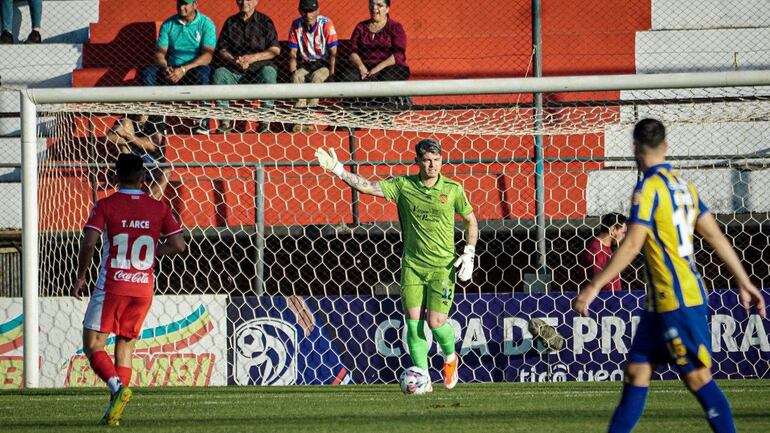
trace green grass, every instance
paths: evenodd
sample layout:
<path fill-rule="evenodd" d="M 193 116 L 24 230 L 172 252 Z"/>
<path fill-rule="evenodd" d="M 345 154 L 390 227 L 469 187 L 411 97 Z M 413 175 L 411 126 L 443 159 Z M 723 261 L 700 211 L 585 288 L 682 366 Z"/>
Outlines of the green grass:
<path fill-rule="evenodd" d="M 620 393 L 619 383 L 507 383 L 503 384 L 461 384 L 451 393 L 437 386 L 434 393 L 424 396 L 403 396 L 396 385 L 331 387 L 231 387 L 200 389 L 182 388 L 137 388 L 118 430 L 128 432 L 226 432 L 253 431 L 276 432 L 452 432 L 518 432 L 535 433 L 558 432 L 604 432 Z M 40 390 L 0 391 L 0 432 L 56 431 L 61 432 L 103 431 L 109 428 L 97 425 L 106 405 L 106 393 L 99 390 L 47 389 Z M 675 433 L 708 432 L 708 426 L 698 404 L 680 382 L 653 382 L 645 413 L 635 432 Z M 744 432 L 770 432 L 770 382 L 757 380 L 720 382 L 732 404 L 738 430 Z"/>

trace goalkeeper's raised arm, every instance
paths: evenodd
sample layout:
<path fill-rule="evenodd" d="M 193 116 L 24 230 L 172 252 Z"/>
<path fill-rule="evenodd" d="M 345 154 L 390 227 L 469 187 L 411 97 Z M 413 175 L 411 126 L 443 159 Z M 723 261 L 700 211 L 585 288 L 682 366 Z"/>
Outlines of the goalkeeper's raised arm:
<path fill-rule="evenodd" d="M 319 147 L 315 153 L 316 158 L 322 168 L 333 173 L 351 187 L 362 193 L 374 195 L 380 197 L 385 197 L 379 181 L 370 181 L 356 174 L 347 171 L 337 157 L 335 150 L 331 148 L 327 151 Z"/>

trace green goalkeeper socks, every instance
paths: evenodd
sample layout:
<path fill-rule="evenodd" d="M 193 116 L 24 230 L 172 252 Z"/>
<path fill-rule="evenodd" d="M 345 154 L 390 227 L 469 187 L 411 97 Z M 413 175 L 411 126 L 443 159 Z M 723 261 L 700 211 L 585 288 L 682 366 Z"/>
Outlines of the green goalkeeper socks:
<path fill-rule="evenodd" d="M 420 368 L 428 369 L 428 352 L 429 348 L 424 330 L 425 320 L 418 320 L 406 319 L 407 329 L 407 342 L 412 360 L 413 365 Z M 432 329 L 432 333 L 436 341 L 441 348 L 446 358 L 455 353 L 455 336 L 454 329 L 448 322 L 438 328 Z"/>
<path fill-rule="evenodd" d="M 408 345 L 413 365 L 420 368 L 428 369 L 428 345 L 424 330 L 425 320 L 418 320 L 406 319 L 407 329 L 407 345 Z"/>
<path fill-rule="evenodd" d="M 440 327 L 431 330 L 436 341 L 440 347 L 445 357 L 455 353 L 455 336 L 454 329 L 448 321 Z"/>

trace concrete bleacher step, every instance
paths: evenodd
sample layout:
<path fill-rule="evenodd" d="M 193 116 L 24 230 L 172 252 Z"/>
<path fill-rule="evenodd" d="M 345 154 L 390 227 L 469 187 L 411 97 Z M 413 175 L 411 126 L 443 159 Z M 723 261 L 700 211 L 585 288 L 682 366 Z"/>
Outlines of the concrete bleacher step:
<path fill-rule="evenodd" d="M 746 114 L 748 108 L 766 110 L 765 106 L 770 100 L 770 86 L 760 86 L 758 87 L 724 87 L 644 90 L 624 91 L 620 92 L 620 99 L 624 101 L 637 101 L 637 106 L 630 106 L 628 112 L 632 112 L 639 109 L 683 113 L 678 115 L 683 118 L 688 113 L 697 113 L 698 116 L 702 116 L 706 113 L 717 113 L 725 111 L 738 111 Z M 719 99 L 719 101 L 707 104 L 689 104 L 689 99 Z M 649 100 L 662 100 L 680 103 L 678 105 L 650 104 Z M 743 98 L 736 100 L 730 100 L 725 98 Z M 758 102 L 757 97 L 762 97 Z"/>
<path fill-rule="evenodd" d="M 20 97 L 18 92 L 14 91 L 0 91 L 0 112 L 9 113 L 20 113 Z M 4 117 L 0 119 L 0 137 L 20 137 L 21 133 L 20 118 L 16 117 L 8 118 Z M 55 118 L 38 116 L 37 129 L 38 136 L 43 137 L 48 137 L 54 134 Z M 44 110 L 45 105 L 38 108 Z"/>
<path fill-rule="evenodd" d="M 770 43 L 770 26 L 760 28 L 688 30 L 637 32 L 635 55 L 637 73 L 691 72 L 749 70 L 757 70 L 770 69 L 770 50 L 765 49 Z"/>
<path fill-rule="evenodd" d="M 704 201 L 714 213 L 725 213 L 766 212 L 770 210 L 770 194 L 766 194 L 766 186 L 770 179 L 770 170 L 743 171 L 731 169 L 682 169 L 679 174 L 693 183 Z M 637 171 L 632 169 L 602 170 L 588 173 L 587 196 L 587 215 L 600 215 L 610 212 L 627 212 L 630 208 L 630 202 L 633 189 L 637 181 Z"/>
<path fill-rule="evenodd" d="M 761 159 L 765 162 L 770 161 L 770 119 L 763 121 L 712 123 L 707 122 L 699 124 L 694 123 L 676 124 L 669 125 L 667 132 L 669 147 L 668 155 L 675 157 L 715 156 L 723 159 L 702 159 L 695 161 L 681 161 L 676 163 L 681 166 L 702 166 L 706 164 L 717 164 L 736 155 L 766 155 L 768 159 Z M 631 139 L 633 127 L 630 123 L 625 126 L 614 125 L 608 126 L 605 130 L 605 157 L 630 157 L 632 152 Z M 606 167 L 634 167 L 634 161 L 623 161 L 621 162 L 606 162 Z M 652 117 L 661 118 L 665 122 L 669 120 L 658 114 L 667 114 L 663 113 L 647 113 L 639 117 Z"/>
<path fill-rule="evenodd" d="M 80 62 L 68 64 L 61 64 L 37 66 L 19 66 L 2 70 L 2 83 L 5 87 L 14 88 L 25 88 L 29 87 L 42 88 L 65 87 L 71 87 L 72 81 L 72 68 L 80 63 Z"/>
<path fill-rule="evenodd" d="M 0 161 L 9 164 L 21 164 L 21 142 L 19 138 L 0 138 Z M 21 182 L 21 172 L 20 168 L 4 168 L 0 167 L 0 183 L 17 182 Z"/>
<path fill-rule="evenodd" d="M 7 183 L 0 182 L 0 200 L 3 204 L 3 209 L 0 213 L 0 229 L 5 228 L 21 228 L 21 182 Z"/>
<path fill-rule="evenodd" d="M 76 44 L 42 44 L 40 45 L 0 45 L 0 58 L 4 59 L 0 67 L 0 74 L 2 78 L 2 86 L 10 88 L 23 88 L 34 87 L 38 88 L 71 87 L 72 81 L 72 70 L 80 66 L 82 61 L 82 45 Z M 19 93 L 11 91 L 2 91 L 0 95 L 0 112 L 9 113 L 20 113 Z M 20 136 L 20 120 L 16 118 L 0 118 L 0 136 Z M 51 118 L 38 118 L 38 133 L 43 136 L 50 135 L 51 123 Z"/>
<path fill-rule="evenodd" d="M 737 4 L 720 0 L 701 0 L 697 3 L 678 0 L 653 0 L 652 5 L 652 30 L 693 29 L 721 28 L 763 27 L 770 23 L 770 3 L 766 0 L 742 0 Z"/>
<path fill-rule="evenodd" d="M 10 163 L 16 163 L 20 162 L 21 158 L 21 142 L 20 138 L 16 137 L 6 138 L 0 138 L 0 161 Z"/>
<path fill-rule="evenodd" d="M 38 45 L 0 45 L 0 58 L 4 59 L 0 67 L 3 87 L 59 87 L 71 85 L 71 74 L 72 70 L 81 66 L 82 58 L 82 44 L 40 44 Z"/>
<path fill-rule="evenodd" d="M 0 161 L 7 164 L 21 164 L 22 152 L 20 138 L 0 138 Z M 7 168 L 0 168 L 0 183 L 17 182 L 21 182 L 21 172 L 20 167 Z M 42 160 L 46 156 L 45 152 L 47 147 L 47 139 L 43 138 L 38 138 L 38 158 Z"/>
<path fill-rule="evenodd" d="M 43 39 L 43 43 L 59 43 L 82 44 L 88 41 L 90 23 L 98 21 L 99 17 L 99 0 L 61 0 L 57 1 L 47 1 L 43 3 L 41 23 L 41 32 Z M 26 2 L 15 2 L 14 7 L 14 15 L 12 33 L 16 41 L 25 39 L 31 30 L 31 21 L 29 7 Z"/>

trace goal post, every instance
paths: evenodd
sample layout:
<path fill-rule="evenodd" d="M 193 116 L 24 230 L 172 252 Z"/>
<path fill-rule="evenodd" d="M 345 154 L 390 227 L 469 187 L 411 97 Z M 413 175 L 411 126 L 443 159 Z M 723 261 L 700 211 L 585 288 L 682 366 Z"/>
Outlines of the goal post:
<path fill-rule="evenodd" d="M 39 386 L 39 285 L 39 253 L 38 249 L 39 241 L 38 230 L 39 212 L 37 195 L 38 189 L 37 128 L 37 113 L 35 104 L 22 92 L 21 97 L 22 171 L 22 280 L 24 323 L 24 358 L 25 386 L 29 388 L 35 388 Z"/>
<path fill-rule="evenodd" d="M 164 119 L 167 154 L 150 165 L 165 182 L 160 194 L 179 215 L 197 258 L 161 261 L 158 282 L 169 285 L 157 308 L 190 307 L 149 326 L 169 332 L 181 323 L 191 326 L 175 347 L 201 341 L 224 346 L 215 351 L 168 359 L 182 370 L 212 371 L 224 378 L 218 382 L 184 376 L 179 383 L 207 384 L 378 383 L 391 381 L 408 360 L 398 342 L 401 323 L 391 315 L 397 310 L 399 234 L 392 206 L 350 192 L 321 171 L 312 158 L 312 149 L 320 145 L 340 149 L 346 167 L 377 179 L 407 173 L 414 139 L 435 135 L 446 141 L 446 175 L 461 179 L 482 221 L 482 248 L 473 283 L 459 288 L 457 338 L 474 357 L 462 380 L 528 380 L 539 375 L 539 361 L 553 359 L 566 367 L 566 379 L 583 380 L 570 366 L 590 362 L 618 366 L 618 353 L 604 353 L 629 338 L 633 326 L 619 332 L 619 315 L 583 322 L 563 311 L 582 280 L 578 247 L 596 229 L 601 214 L 627 211 L 634 174 L 628 134 L 630 125 L 648 115 L 669 123 L 677 147 L 671 157 L 709 197 L 721 223 L 730 226 L 755 279 L 768 284 L 767 258 L 743 228 L 770 225 L 770 200 L 758 193 L 770 162 L 757 143 L 770 132 L 770 75 L 763 71 L 388 82 L 21 90 L 22 142 L 24 386 L 47 386 L 90 382 L 71 367 L 78 359 L 77 347 L 62 356 L 70 369 L 61 379 L 41 344 L 51 344 L 52 335 L 40 337 L 41 317 L 51 313 L 51 307 L 41 307 L 41 293 L 53 304 L 66 294 L 75 270 L 72 256 L 85 208 L 115 187 L 106 170 L 112 161 L 103 139 L 121 116 L 144 114 Z M 522 354 L 539 343 L 519 316 L 495 322 L 492 309 L 477 317 L 489 305 L 505 305 L 500 314 L 512 314 L 511 303 L 565 335 L 567 349 L 540 351 L 535 359 Z M 759 324 L 752 320 L 739 332 L 755 332 L 741 341 L 725 334 L 726 361 L 763 375 L 756 356 L 765 351 Z M 624 275 L 625 296 L 604 299 L 605 305 L 620 308 L 630 324 L 644 284 L 637 268 Z M 269 373 L 255 373 L 258 345 L 271 340 L 293 362 Z M 713 254 L 705 253 L 704 275 L 714 288 L 728 288 L 730 279 Z M 541 232 L 550 280 L 538 281 L 531 258 L 538 253 L 530 229 Z M 223 118 L 241 124 L 241 131 L 205 136 L 192 133 L 201 120 L 212 128 Z M 322 132 L 256 132 L 254 123 L 288 125 L 321 124 Z M 726 302 L 720 312 L 722 330 L 735 326 L 736 305 Z M 42 117 L 55 119 L 53 136 L 41 137 L 37 125 Z M 553 295 L 547 307 L 524 295 L 546 288 Z M 542 119 L 534 119 L 532 94 L 546 94 Z M 533 188 L 534 164 L 546 166 L 546 186 Z M 498 364 L 509 356 L 522 356 L 517 374 Z M 318 109 L 296 108 L 294 99 L 323 99 Z M 531 150 L 533 135 L 545 137 L 543 155 L 536 158 Z M 532 210 L 541 196 L 546 216 L 539 225 Z M 78 307 L 66 304 L 65 319 L 77 324 Z M 157 340 L 142 356 L 149 360 L 164 345 Z M 375 323 L 371 309 L 386 311 L 387 320 Z M 279 101 L 272 109 L 257 101 Z M 45 138 L 47 148 L 41 153 L 39 140 Z M 257 310 L 271 313 L 270 319 L 257 315 Z M 226 108 L 211 101 L 231 101 Z"/>
<path fill-rule="evenodd" d="M 610 90 L 633 90 L 759 86 L 768 85 L 767 71 L 737 71 L 733 72 L 699 72 L 654 74 L 595 75 L 522 78 L 504 78 L 408 81 L 388 81 L 372 83 L 362 82 L 345 83 L 226 85 L 145 87 L 44 88 L 22 90 L 34 104 L 119 102 L 154 102 L 259 99 L 335 98 L 503 94 L 519 94 L 575 92 Z"/>

